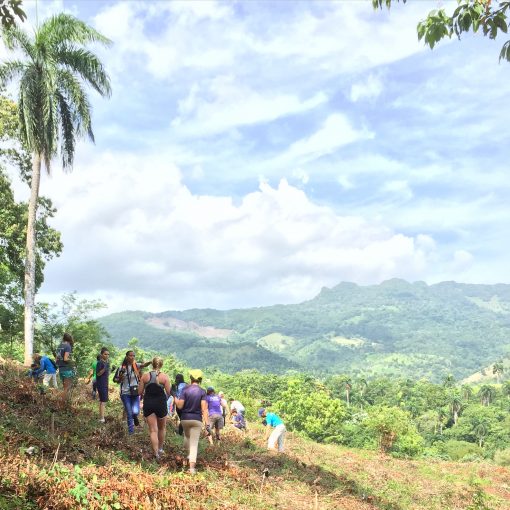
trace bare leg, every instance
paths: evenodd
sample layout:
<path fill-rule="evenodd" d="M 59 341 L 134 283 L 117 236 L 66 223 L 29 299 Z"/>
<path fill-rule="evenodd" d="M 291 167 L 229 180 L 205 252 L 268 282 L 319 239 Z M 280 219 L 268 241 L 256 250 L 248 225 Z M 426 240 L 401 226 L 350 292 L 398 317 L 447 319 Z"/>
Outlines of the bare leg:
<path fill-rule="evenodd" d="M 157 417 L 158 437 L 158 451 L 161 452 L 163 448 L 164 443 L 166 434 L 166 426 L 167 418 L 165 417 L 161 419 Z"/>
<path fill-rule="evenodd" d="M 157 416 L 154 413 L 145 418 L 148 425 L 151 443 L 155 456 L 157 457 L 159 456 L 158 451 L 159 447 L 158 430 Z"/>

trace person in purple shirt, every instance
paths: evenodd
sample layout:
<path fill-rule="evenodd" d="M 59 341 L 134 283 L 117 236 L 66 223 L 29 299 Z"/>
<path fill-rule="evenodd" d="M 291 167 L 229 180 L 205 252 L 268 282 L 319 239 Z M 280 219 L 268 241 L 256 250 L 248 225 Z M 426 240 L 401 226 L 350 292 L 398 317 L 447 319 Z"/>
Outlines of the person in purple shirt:
<path fill-rule="evenodd" d="M 176 398 L 176 407 L 181 410 L 181 423 L 183 427 L 184 435 L 184 446 L 188 455 L 189 463 L 189 471 L 191 475 L 197 473 L 195 469 L 200 435 L 203 426 L 206 426 L 208 422 L 208 405 L 206 399 L 206 392 L 200 386 L 203 376 L 202 370 L 195 369 L 189 372 L 190 380 L 191 383 L 183 390 L 179 398 Z"/>
<path fill-rule="evenodd" d="M 211 444 L 213 443 L 213 439 L 212 435 L 214 434 L 217 441 L 220 441 L 220 431 L 224 426 L 223 409 L 224 405 L 220 396 L 216 394 L 213 387 L 207 387 L 206 401 L 208 405 L 208 413 L 209 417 L 208 422 L 208 438 Z"/>

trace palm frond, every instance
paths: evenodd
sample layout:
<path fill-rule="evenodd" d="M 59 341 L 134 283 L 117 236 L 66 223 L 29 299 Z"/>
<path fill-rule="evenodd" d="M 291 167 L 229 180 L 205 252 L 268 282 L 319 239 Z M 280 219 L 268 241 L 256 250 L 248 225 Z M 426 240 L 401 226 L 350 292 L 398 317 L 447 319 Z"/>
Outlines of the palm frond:
<path fill-rule="evenodd" d="M 64 96 L 59 92 L 57 92 L 56 97 L 59 111 L 60 125 L 60 151 L 62 159 L 62 163 L 64 170 L 71 168 L 74 160 L 75 142 L 75 134 L 74 115 L 72 111 L 72 108 Z"/>
<path fill-rule="evenodd" d="M 11 25 L 10 27 L 4 28 L 1 32 L 2 39 L 7 49 L 14 50 L 21 49 L 31 60 L 35 60 L 35 47 L 27 33 L 19 27 L 15 25 Z"/>
<path fill-rule="evenodd" d="M 57 77 L 57 88 L 60 95 L 68 101 L 65 102 L 69 105 L 69 109 L 72 114 L 72 120 L 75 130 L 78 135 L 88 135 L 93 142 L 94 138 L 91 125 L 91 106 L 87 96 L 81 85 L 80 81 L 70 72 L 65 70 L 59 70 Z"/>
<path fill-rule="evenodd" d="M 8 61 L 0 64 L 0 85 L 5 86 L 10 82 L 23 74 L 26 68 L 26 66 L 23 62 L 19 61 Z"/>
<path fill-rule="evenodd" d="M 91 42 L 97 42 L 107 46 L 111 45 L 112 41 L 104 36 L 94 29 L 72 15 L 65 13 L 61 13 L 52 17 L 45 21 L 38 31 L 36 38 L 36 43 L 48 42 L 52 45 L 57 45 L 66 41 L 84 44 Z"/>
<path fill-rule="evenodd" d="M 75 73 L 77 73 L 102 96 L 110 97 L 111 93 L 111 86 L 109 77 L 106 72 L 103 65 L 95 54 L 85 49 L 72 47 L 67 44 L 63 44 L 54 53 L 53 58 L 62 65 L 65 66 Z"/>

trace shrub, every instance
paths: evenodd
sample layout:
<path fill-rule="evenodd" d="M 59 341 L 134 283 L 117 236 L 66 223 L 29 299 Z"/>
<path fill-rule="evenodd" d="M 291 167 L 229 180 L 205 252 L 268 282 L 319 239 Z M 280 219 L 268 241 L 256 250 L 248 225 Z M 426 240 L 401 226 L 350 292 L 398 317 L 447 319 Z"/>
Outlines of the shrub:
<path fill-rule="evenodd" d="M 501 466 L 510 466 L 510 448 L 507 448 L 502 450 L 498 450 L 495 452 L 494 459 L 495 463 Z"/>
<path fill-rule="evenodd" d="M 440 452 L 448 456 L 451 460 L 456 461 L 466 459 L 471 460 L 483 458 L 484 450 L 476 444 L 465 441 L 457 440 L 449 440 L 437 446 Z"/>

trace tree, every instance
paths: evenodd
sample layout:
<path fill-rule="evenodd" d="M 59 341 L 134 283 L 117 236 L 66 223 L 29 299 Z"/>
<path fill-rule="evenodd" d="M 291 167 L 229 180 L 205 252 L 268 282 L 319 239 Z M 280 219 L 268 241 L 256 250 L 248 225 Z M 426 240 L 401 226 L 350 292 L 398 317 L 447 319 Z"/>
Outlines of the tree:
<path fill-rule="evenodd" d="M 443 382 L 443 386 L 446 388 L 452 388 L 454 387 L 456 383 L 455 378 L 452 374 L 448 374 L 444 379 Z"/>
<path fill-rule="evenodd" d="M 21 138 L 32 154 L 31 191 L 28 213 L 26 245 L 25 278 L 25 320 L 25 364 L 29 364 L 33 353 L 36 257 L 36 226 L 41 167 L 43 162 L 49 173 L 51 160 L 60 152 L 64 170 L 71 170 L 73 162 L 76 138 L 85 135 L 94 140 L 91 122 L 91 107 L 83 85 L 89 85 L 102 96 L 109 96 L 111 92 L 110 82 L 102 64 L 96 55 L 87 49 L 87 43 L 98 42 L 108 46 L 110 41 L 83 22 L 68 14 L 59 14 L 49 19 L 37 28 L 33 37 L 13 25 L 3 31 L 4 43 L 9 50 L 18 51 L 23 55 L 22 60 L 7 61 L 0 66 L 0 79 L 4 85 L 16 80 L 18 84 L 18 101 Z"/>
<path fill-rule="evenodd" d="M 449 405 L 453 420 L 453 421 L 456 426 L 458 419 L 459 413 L 462 409 L 463 403 L 461 397 L 456 393 L 451 393 L 449 397 Z"/>
<path fill-rule="evenodd" d="M 500 383 L 501 377 L 504 372 L 504 366 L 502 361 L 497 361 L 493 366 L 493 373 L 496 377 L 498 383 Z"/>
<path fill-rule="evenodd" d="M 482 385 L 478 393 L 482 405 L 487 406 L 489 406 L 495 395 L 495 389 L 493 386 L 489 385 Z"/>
<path fill-rule="evenodd" d="M 26 17 L 25 12 L 21 9 L 22 0 L 0 0 L 0 23 L 3 27 L 8 28 L 15 24 L 16 18 L 20 21 L 25 21 Z"/>
<path fill-rule="evenodd" d="M 507 12 L 510 7 L 510 1 L 486 0 L 457 0 L 458 6 L 449 16 L 444 9 L 432 10 L 425 19 L 419 22 L 417 26 L 418 39 L 422 40 L 432 49 L 441 40 L 446 37 L 450 38 L 454 35 L 460 39 L 464 33 L 482 31 L 483 35 L 495 40 L 499 32 L 508 33 Z M 510 41 L 506 41 L 501 49 L 499 58 L 510 61 Z M 393 0 L 372 0 L 373 7 L 377 9 L 386 6 L 389 10 Z M 406 0 L 401 1 L 406 4 Z"/>

